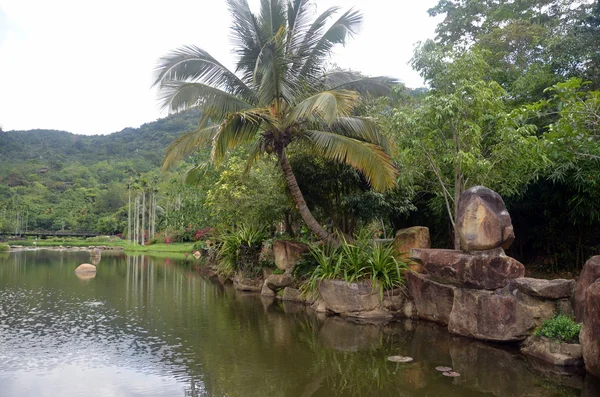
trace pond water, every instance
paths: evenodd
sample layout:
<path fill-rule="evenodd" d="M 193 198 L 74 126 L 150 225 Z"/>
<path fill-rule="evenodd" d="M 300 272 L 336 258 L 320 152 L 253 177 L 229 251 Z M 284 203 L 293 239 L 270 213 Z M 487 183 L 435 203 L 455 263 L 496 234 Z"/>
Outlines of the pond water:
<path fill-rule="evenodd" d="M 598 381 L 579 373 L 563 374 L 526 359 L 515 350 L 449 335 L 443 328 L 427 322 L 403 321 L 383 326 L 351 323 L 338 318 L 317 315 L 302 305 L 277 302 L 256 295 L 240 293 L 203 278 L 193 266 L 180 260 L 104 253 L 95 278 L 81 279 L 74 274 L 75 266 L 90 259 L 85 252 L 40 251 L 0 253 L 0 396 L 192 396 L 229 397 L 274 396 L 289 397 L 332 396 L 600 396 Z M 450 366 L 462 376 L 448 379 L 436 370 L 436 366 Z M 411 356 L 415 360 L 407 365 L 386 360 L 391 355 Z"/>

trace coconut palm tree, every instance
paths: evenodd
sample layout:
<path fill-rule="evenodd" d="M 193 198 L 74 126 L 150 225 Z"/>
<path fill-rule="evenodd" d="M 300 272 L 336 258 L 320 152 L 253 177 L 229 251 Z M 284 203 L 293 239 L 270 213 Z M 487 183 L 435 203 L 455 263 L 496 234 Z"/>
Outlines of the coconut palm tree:
<path fill-rule="evenodd" d="M 235 71 L 229 70 L 201 48 L 191 45 L 176 49 L 159 60 L 155 83 L 163 106 L 173 112 L 195 107 L 202 111 L 197 130 L 184 134 L 169 146 L 163 164 L 164 170 L 204 145 L 212 145 L 212 162 L 218 165 L 229 149 L 242 145 L 250 146 L 247 170 L 262 154 L 275 154 L 291 194 L 305 223 L 322 241 L 335 241 L 332 237 L 315 219 L 306 204 L 287 157 L 286 150 L 290 145 L 303 145 L 316 155 L 348 164 L 363 173 L 374 189 L 382 191 L 394 186 L 397 178 L 397 172 L 389 156 L 389 144 L 372 119 L 351 116 L 353 109 L 363 94 L 379 94 L 388 92 L 392 80 L 384 77 L 368 78 L 354 72 L 340 70 L 326 71 L 325 64 L 334 46 L 353 36 L 363 17 L 358 11 L 350 10 L 333 19 L 340 9 L 331 7 L 311 21 L 313 13 L 309 0 L 261 0 L 260 13 L 252 14 L 246 0 L 226 0 L 234 20 L 231 30 L 235 53 L 238 57 Z"/>

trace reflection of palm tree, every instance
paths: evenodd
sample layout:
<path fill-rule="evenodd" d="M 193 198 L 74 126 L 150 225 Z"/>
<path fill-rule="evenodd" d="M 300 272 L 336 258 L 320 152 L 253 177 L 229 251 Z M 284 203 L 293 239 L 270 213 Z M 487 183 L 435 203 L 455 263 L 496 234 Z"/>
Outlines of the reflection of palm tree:
<path fill-rule="evenodd" d="M 383 78 L 365 78 L 353 72 L 336 70 L 325 74 L 324 64 L 334 46 L 345 42 L 347 37 L 353 35 L 363 17 L 356 11 L 347 11 L 328 27 L 328 22 L 339 9 L 333 6 L 310 22 L 309 0 L 294 0 L 287 3 L 281 0 L 263 0 L 258 16 L 251 12 L 246 0 L 227 0 L 233 19 L 232 34 L 235 44 L 234 50 L 239 56 L 235 73 L 228 70 L 205 51 L 195 46 L 183 46 L 160 59 L 156 81 L 164 106 L 174 111 L 194 107 L 200 108 L 202 115 L 197 130 L 180 137 L 169 147 L 163 165 L 165 169 L 204 144 L 212 144 L 212 162 L 219 163 L 229 149 L 246 144 L 250 145 L 248 169 L 260 155 L 273 153 L 277 158 L 289 190 L 307 226 L 321 239 L 326 241 L 333 239 L 315 219 L 308 208 L 289 163 L 286 150 L 290 144 L 301 145 L 316 155 L 347 164 L 362 172 L 375 189 L 384 190 L 395 185 L 397 173 L 388 154 L 388 143 L 372 120 L 351 116 L 351 112 L 360 99 L 362 93 L 387 91 L 390 80 Z"/>

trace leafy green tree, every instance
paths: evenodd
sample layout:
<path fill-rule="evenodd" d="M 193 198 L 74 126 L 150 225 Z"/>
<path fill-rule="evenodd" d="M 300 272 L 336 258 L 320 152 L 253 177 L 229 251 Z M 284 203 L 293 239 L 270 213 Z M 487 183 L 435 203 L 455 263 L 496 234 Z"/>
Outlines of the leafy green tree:
<path fill-rule="evenodd" d="M 362 19 L 360 12 L 349 10 L 329 24 L 339 8 L 330 8 L 311 21 L 309 0 L 263 0 L 259 14 L 252 14 L 246 0 L 227 0 L 233 19 L 232 34 L 238 59 L 235 72 L 230 71 L 205 51 L 195 46 L 181 47 L 162 58 L 158 66 L 156 83 L 164 106 L 174 111 L 195 107 L 202 111 L 198 129 L 179 138 L 168 148 L 163 167 L 167 168 L 199 147 L 208 144 L 212 144 L 212 161 L 219 165 L 229 149 L 246 144 L 252 144 L 247 165 L 249 169 L 258 157 L 266 153 L 275 154 L 289 190 L 305 223 L 321 240 L 329 241 L 334 239 L 316 220 L 307 206 L 290 165 L 286 150 L 292 144 L 304 146 L 318 156 L 348 164 L 363 173 L 374 189 L 385 190 L 395 185 L 397 173 L 388 154 L 389 146 L 375 122 L 369 119 L 351 116 L 352 110 L 360 100 L 362 92 L 388 92 L 389 78 L 366 78 L 346 70 L 326 73 L 324 66 L 334 45 L 343 43 L 355 33 Z"/>
<path fill-rule="evenodd" d="M 550 99 L 539 101 L 525 107 L 515 115 L 523 122 L 532 122 L 538 119 L 551 117 L 556 120 L 542 129 L 542 142 L 552 165 L 548 170 L 550 180 L 571 186 L 573 191 L 569 204 L 571 216 L 575 222 L 600 222 L 600 196 L 598 192 L 600 181 L 598 177 L 600 173 L 600 91 L 587 91 L 583 88 L 589 85 L 578 78 L 572 78 L 565 82 L 556 84 L 547 90 L 551 95 Z"/>
<path fill-rule="evenodd" d="M 433 16 L 445 16 L 436 29 L 436 43 L 454 49 L 474 48 L 484 52 L 486 60 L 491 67 L 490 75 L 507 90 L 512 100 L 519 104 L 541 99 L 545 88 L 571 76 L 585 76 L 592 79 L 599 77 L 596 61 L 600 55 L 599 48 L 600 34 L 597 20 L 593 16 L 600 12 L 598 2 L 594 5 L 585 0 L 545 0 L 523 1 L 491 0 L 441 0 L 428 13 Z"/>
<path fill-rule="evenodd" d="M 538 143 L 531 126 L 518 128 L 512 124 L 503 100 L 506 93 L 497 83 L 486 79 L 488 67 L 481 55 L 475 52 L 460 52 L 449 55 L 443 52 L 421 47 L 416 54 L 414 63 L 433 88 L 423 100 L 410 107 L 399 108 L 394 117 L 399 143 L 404 149 L 401 153 L 401 162 L 405 171 L 412 170 L 421 185 L 421 189 L 443 199 L 445 209 L 454 230 L 459 196 L 470 186 L 484 184 L 504 194 L 515 194 L 532 178 L 536 176 L 544 162 L 538 150 Z M 454 232 L 454 245 L 457 250 L 460 245 L 458 234 Z"/>

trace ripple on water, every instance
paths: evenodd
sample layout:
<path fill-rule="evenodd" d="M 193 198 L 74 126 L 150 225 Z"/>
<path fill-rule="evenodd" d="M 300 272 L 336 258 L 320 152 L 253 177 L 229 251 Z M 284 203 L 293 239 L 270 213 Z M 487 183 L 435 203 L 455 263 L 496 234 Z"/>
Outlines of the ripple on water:
<path fill-rule="evenodd" d="M 80 302 L 80 296 L 58 291 L 30 290 L 19 288 L 11 288 L 0 291 L 0 355 L 0 374 L 14 372 L 31 372 L 42 375 L 50 373 L 55 369 L 76 366 L 82 369 L 101 368 L 109 365 L 126 368 L 142 373 L 164 375 L 165 373 L 177 378 L 185 375 L 187 356 L 180 343 L 171 344 L 163 337 L 149 334 L 148 330 L 138 324 L 136 317 L 130 313 L 125 317 L 105 302 L 94 300 Z"/>

